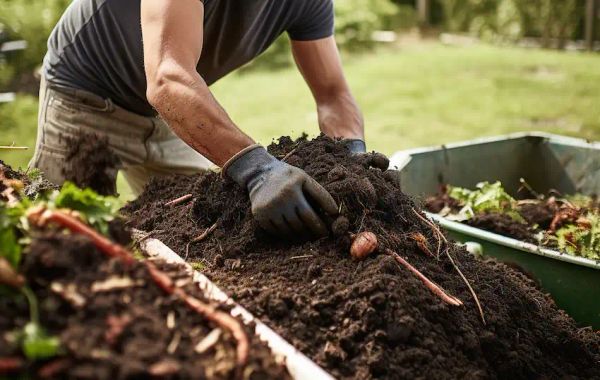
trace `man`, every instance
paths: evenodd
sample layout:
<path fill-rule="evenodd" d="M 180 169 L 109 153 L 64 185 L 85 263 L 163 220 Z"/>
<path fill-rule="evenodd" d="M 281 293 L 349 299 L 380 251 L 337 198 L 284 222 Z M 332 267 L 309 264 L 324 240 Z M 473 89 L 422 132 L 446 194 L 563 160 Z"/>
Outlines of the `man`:
<path fill-rule="evenodd" d="M 320 130 L 329 136 L 343 138 L 352 152 L 365 152 L 363 118 L 346 84 L 333 34 L 333 6 L 331 0 L 75 0 L 66 11 L 51 35 L 43 68 L 36 152 L 31 165 L 42 169 L 53 182 L 62 183 L 68 138 L 86 132 L 107 136 L 111 149 L 122 159 L 124 176 L 137 194 L 151 177 L 177 173 L 191 174 L 215 164 L 221 167 L 224 174 L 248 190 L 254 217 L 265 230 L 280 236 L 322 236 L 328 232 L 319 212 L 337 214 L 337 205 L 329 193 L 305 172 L 276 159 L 238 128 L 210 92 L 209 85 L 259 55 L 284 31 L 289 35 L 295 60 L 316 101 Z"/>

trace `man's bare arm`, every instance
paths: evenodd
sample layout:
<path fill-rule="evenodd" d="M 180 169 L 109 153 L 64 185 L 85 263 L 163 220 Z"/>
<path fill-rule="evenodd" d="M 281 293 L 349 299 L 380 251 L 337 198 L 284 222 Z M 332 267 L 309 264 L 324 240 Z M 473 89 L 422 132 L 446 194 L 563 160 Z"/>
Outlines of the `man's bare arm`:
<path fill-rule="evenodd" d="M 196 67 L 202 51 L 204 10 L 202 2 L 198 0 L 141 0 L 141 18 L 148 101 L 181 139 L 218 166 L 222 166 L 227 160 L 246 147 L 251 145 L 255 142 L 237 127 L 212 95 L 205 82 L 197 72 Z"/>
<path fill-rule="evenodd" d="M 337 46 L 333 37 L 312 41 L 292 41 L 292 49 L 296 63 L 311 90 L 316 101 L 320 128 L 322 132 L 329 136 L 364 140 L 364 126 L 363 117 L 351 93 L 344 76 Z"/>

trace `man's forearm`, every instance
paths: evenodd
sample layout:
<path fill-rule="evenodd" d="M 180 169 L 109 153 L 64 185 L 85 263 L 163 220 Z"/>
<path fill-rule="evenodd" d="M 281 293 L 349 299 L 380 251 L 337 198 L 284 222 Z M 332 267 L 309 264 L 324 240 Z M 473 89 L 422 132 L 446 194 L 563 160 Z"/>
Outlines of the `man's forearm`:
<path fill-rule="evenodd" d="M 174 71 L 157 76 L 157 81 L 148 84 L 148 99 L 160 115 L 179 137 L 198 152 L 220 167 L 235 154 L 247 146 L 251 145 L 255 142 L 237 127 L 218 103 L 199 74 Z"/>
<path fill-rule="evenodd" d="M 364 123 L 362 114 L 358 106 L 349 91 L 343 91 L 339 93 L 324 99 L 318 99 L 317 106 L 319 125 L 322 132 L 331 137 L 338 137 L 352 139 L 360 139 L 364 140 Z"/>

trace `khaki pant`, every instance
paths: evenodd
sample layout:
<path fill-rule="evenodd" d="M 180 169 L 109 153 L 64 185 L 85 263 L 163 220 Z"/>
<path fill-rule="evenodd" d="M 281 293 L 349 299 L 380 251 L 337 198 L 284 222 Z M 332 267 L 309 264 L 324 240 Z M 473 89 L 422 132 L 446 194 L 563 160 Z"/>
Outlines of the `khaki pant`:
<path fill-rule="evenodd" d="M 63 183 L 68 140 L 83 133 L 93 133 L 108 138 L 109 147 L 121 160 L 123 173 L 135 194 L 139 194 L 151 178 L 175 174 L 192 174 L 205 169 L 214 168 L 213 164 L 179 139 L 161 119 L 153 117 L 145 117 L 128 111 L 112 103 L 111 99 L 105 99 L 85 91 L 51 85 L 42 79 L 40 92 L 37 142 L 34 156 L 29 166 L 41 169 L 50 181 L 59 184 Z"/>

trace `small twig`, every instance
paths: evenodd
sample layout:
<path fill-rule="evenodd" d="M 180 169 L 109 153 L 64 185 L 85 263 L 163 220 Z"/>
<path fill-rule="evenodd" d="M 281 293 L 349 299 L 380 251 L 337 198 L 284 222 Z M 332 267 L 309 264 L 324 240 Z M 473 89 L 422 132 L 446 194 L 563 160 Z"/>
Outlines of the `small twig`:
<path fill-rule="evenodd" d="M 191 243 L 192 242 L 189 242 L 186 244 L 185 251 L 184 261 L 187 261 L 189 255 L 189 251 Z"/>
<path fill-rule="evenodd" d="M 532 194 L 536 199 L 541 200 L 543 199 L 543 195 L 541 195 L 534 190 L 525 180 L 525 179 L 521 177 L 519 180 L 522 186 Z"/>
<path fill-rule="evenodd" d="M 201 234 L 190 241 L 186 244 L 184 260 L 187 260 L 188 257 L 191 244 L 193 244 L 201 241 L 208 237 L 210 233 L 211 233 L 215 230 L 218 225 L 218 221 L 212 225 L 212 226 L 207 229 Z"/>
<path fill-rule="evenodd" d="M 413 208 L 411 209 L 413 213 L 422 221 L 431 228 L 436 236 L 438 241 L 437 254 L 437 256 L 438 260 L 441 253 L 441 243 L 443 239 L 447 244 L 447 242 L 445 238 L 439 229 L 435 224 L 431 222 L 427 219 L 420 215 L 420 213 Z"/>
<path fill-rule="evenodd" d="M 449 295 L 440 287 L 429 279 L 419 271 L 415 268 L 397 253 L 389 249 L 385 249 L 385 253 L 393 257 L 397 262 L 410 271 L 419 278 L 424 285 L 433 293 L 438 296 L 441 300 L 448 304 L 455 306 L 462 306 L 463 304 L 461 300 L 453 296 Z"/>
<path fill-rule="evenodd" d="M 471 285 L 467 278 L 464 275 L 452 258 L 448 250 L 446 250 L 446 253 L 455 270 L 456 270 L 468 288 L 477 306 L 483 324 L 486 325 L 486 322 L 483 310 L 480 302 L 477 295 Z"/>
<path fill-rule="evenodd" d="M 191 194 L 187 194 L 177 198 L 165 203 L 164 206 L 176 206 L 185 202 L 191 199 L 193 195 Z"/>
<path fill-rule="evenodd" d="M 467 278 L 464 275 L 451 256 L 447 248 L 444 251 L 449 259 L 454 268 L 462 279 L 466 285 L 470 292 L 475 302 L 481 317 L 482 321 L 485 326 L 486 323 L 484 313 L 481 304 L 477 295 Z M 412 209 L 415 214 L 422 220 L 430 226 L 438 236 L 439 239 L 443 240 L 447 247 L 448 245 L 448 242 L 444 235 L 434 223 L 422 217 L 416 210 Z"/>
<path fill-rule="evenodd" d="M 211 234 L 217 227 L 218 226 L 218 222 L 215 222 L 212 226 L 207 229 L 201 234 L 193 239 L 191 242 L 191 243 L 195 243 L 199 242 L 203 240 Z"/>
<path fill-rule="evenodd" d="M 289 260 L 301 259 L 310 258 L 314 256 L 312 255 L 302 255 L 298 256 L 294 256 L 289 258 Z"/>
<path fill-rule="evenodd" d="M 431 257 L 434 258 L 436 257 L 431 251 L 429 248 L 429 245 L 427 240 L 424 235 L 419 232 L 414 232 L 409 235 L 412 240 L 417 244 L 417 246 L 422 252 Z"/>
<path fill-rule="evenodd" d="M 365 218 L 367 214 L 367 211 L 365 210 L 362 215 L 360 223 L 358 228 L 357 233 L 361 232 Z"/>
<path fill-rule="evenodd" d="M 23 146 L 0 146 L 0 150 L 27 150 L 30 148 Z"/>
<path fill-rule="evenodd" d="M 296 152 L 297 148 L 297 147 L 293 149 L 283 157 L 281 161 L 286 162 L 287 159 Z"/>
<path fill-rule="evenodd" d="M 176 287 L 170 277 L 160 270 L 150 262 L 145 262 L 151 276 L 159 287 L 169 294 L 173 294 L 179 297 L 191 308 L 199 314 L 221 327 L 230 331 L 237 343 L 236 352 L 238 368 L 243 367 L 247 362 L 249 350 L 249 340 L 240 322 L 231 315 L 219 310 L 212 306 L 186 294 L 184 290 Z"/>

